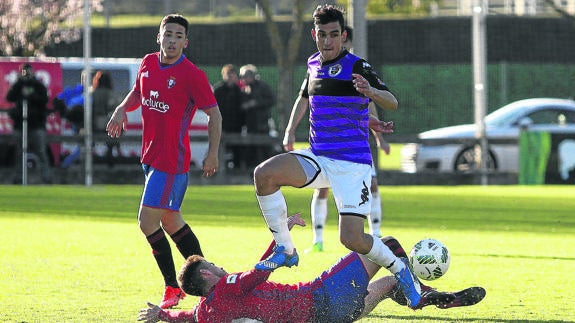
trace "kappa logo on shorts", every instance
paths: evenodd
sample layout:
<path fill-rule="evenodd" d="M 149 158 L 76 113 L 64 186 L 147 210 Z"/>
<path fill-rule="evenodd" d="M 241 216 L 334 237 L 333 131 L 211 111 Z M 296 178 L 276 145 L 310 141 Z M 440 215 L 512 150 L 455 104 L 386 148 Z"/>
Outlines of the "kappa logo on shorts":
<path fill-rule="evenodd" d="M 361 193 L 361 198 L 362 202 L 358 204 L 360 205 L 364 205 L 363 204 L 369 201 L 369 190 L 366 185 L 364 180 L 363 185 L 364 187 L 362 188 Z"/>

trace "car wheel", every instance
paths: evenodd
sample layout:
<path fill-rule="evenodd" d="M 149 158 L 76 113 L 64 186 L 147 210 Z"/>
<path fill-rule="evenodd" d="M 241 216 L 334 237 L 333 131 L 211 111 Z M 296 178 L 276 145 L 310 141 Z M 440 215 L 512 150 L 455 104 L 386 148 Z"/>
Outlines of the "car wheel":
<path fill-rule="evenodd" d="M 476 151 L 475 147 L 468 147 L 461 151 L 457 157 L 454 164 L 454 171 L 458 173 L 472 173 L 478 171 L 480 166 L 475 157 L 479 150 Z M 497 169 L 496 162 L 490 150 L 487 155 L 487 171 L 493 171 Z"/>

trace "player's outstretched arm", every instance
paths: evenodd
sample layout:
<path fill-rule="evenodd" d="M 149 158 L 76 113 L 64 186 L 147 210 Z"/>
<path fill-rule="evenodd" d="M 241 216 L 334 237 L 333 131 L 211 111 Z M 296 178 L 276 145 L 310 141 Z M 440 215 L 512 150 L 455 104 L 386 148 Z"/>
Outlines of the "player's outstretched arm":
<path fill-rule="evenodd" d="M 161 309 L 160 307 L 156 305 L 149 302 L 147 303 L 148 307 L 144 308 L 139 311 L 138 321 L 142 321 L 146 323 L 151 323 L 158 322 L 160 321 L 159 316 Z"/>
<path fill-rule="evenodd" d="M 139 311 L 138 321 L 142 321 L 146 323 L 152 323 L 161 321 L 168 322 L 195 322 L 194 311 L 196 310 L 194 309 L 188 311 L 178 310 L 163 310 L 158 306 L 149 302 L 147 302 L 148 307 L 144 308 Z"/>

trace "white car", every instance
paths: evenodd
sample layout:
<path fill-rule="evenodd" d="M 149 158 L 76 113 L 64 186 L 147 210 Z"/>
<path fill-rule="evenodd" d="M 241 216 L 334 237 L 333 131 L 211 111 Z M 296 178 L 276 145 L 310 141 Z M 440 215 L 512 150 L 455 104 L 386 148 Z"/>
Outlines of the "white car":
<path fill-rule="evenodd" d="M 575 101 L 568 99 L 542 98 L 536 98 L 517 101 L 509 104 L 491 113 L 485 117 L 486 136 L 488 141 L 488 149 L 487 168 L 491 171 L 510 172 L 517 173 L 519 169 L 519 138 L 521 129 L 527 129 L 531 131 L 544 131 L 552 133 L 563 133 L 572 134 L 575 139 Z M 477 171 L 478 165 L 475 160 L 475 147 L 479 141 L 475 139 L 476 125 L 468 124 L 437 129 L 424 132 L 418 135 L 418 142 L 404 145 L 401 153 L 402 157 L 402 171 L 411 173 L 422 172 L 457 172 L 461 173 Z"/>

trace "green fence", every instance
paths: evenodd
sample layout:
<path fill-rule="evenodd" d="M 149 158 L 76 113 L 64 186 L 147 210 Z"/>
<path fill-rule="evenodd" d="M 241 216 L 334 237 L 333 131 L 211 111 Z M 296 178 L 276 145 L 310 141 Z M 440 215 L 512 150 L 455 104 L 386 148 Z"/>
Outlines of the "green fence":
<path fill-rule="evenodd" d="M 436 64 L 434 65 L 388 65 L 380 68 L 380 75 L 399 100 L 399 110 L 385 113 L 385 118 L 395 122 L 396 134 L 410 136 L 428 130 L 441 127 L 474 122 L 472 65 L 454 64 Z M 515 64 L 502 63 L 488 65 L 487 71 L 488 81 L 488 113 L 510 102 L 526 98 L 541 97 L 552 97 L 567 98 L 575 96 L 575 64 Z M 273 88 L 277 88 L 277 68 L 268 66 L 258 66 L 262 79 L 270 84 Z M 297 67 L 294 76 L 294 101 L 305 74 L 305 67 Z M 220 79 L 220 67 L 203 66 L 212 84 Z M 298 140 L 306 140 L 308 131 L 307 119 L 298 128 Z M 277 116 L 277 111 L 273 114 Z"/>

